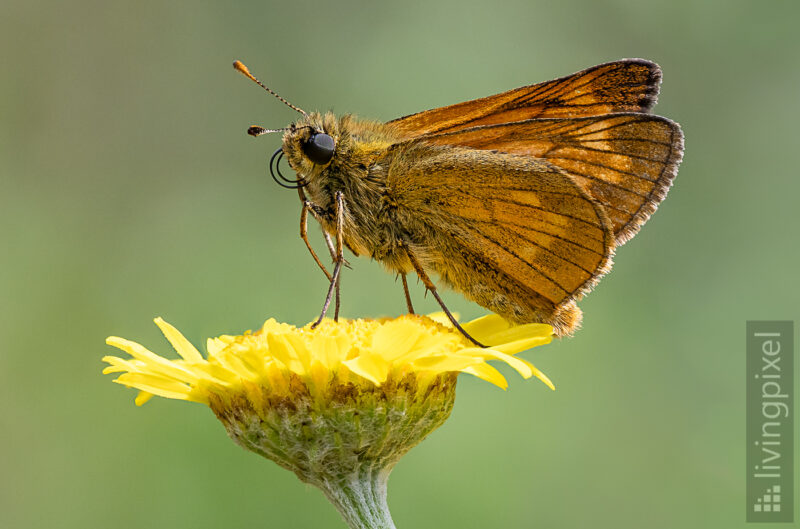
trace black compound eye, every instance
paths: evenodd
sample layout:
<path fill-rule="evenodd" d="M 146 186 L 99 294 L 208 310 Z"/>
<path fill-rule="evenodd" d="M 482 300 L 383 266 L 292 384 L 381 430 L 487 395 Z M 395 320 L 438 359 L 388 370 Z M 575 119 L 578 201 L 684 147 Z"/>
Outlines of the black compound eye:
<path fill-rule="evenodd" d="M 335 142 L 331 136 L 323 133 L 315 133 L 307 140 L 303 146 L 303 153 L 314 163 L 320 165 L 327 164 L 333 157 L 335 149 Z"/>

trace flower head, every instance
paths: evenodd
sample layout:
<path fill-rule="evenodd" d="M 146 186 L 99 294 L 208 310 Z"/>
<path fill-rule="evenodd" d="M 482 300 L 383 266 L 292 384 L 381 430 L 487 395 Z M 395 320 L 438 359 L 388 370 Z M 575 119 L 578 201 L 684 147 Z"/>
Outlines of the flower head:
<path fill-rule="evenodd" d="M 530 363 L 513 355 L 519 352 L 551 341 L 552 327 L 542 324 L 513 326 L 493 314 L 464 324 L 464 329 L 489 348 L 477 348 L 441 318 L 407 315 L 395 319 L 324 321 L 316 328 L 298 328 L 269 319 L 259 331 L 208 339 L 206 359 L 177 329 L 158 317 L 155 321 L 181 358 L 170 361 L 131 341 L 111 336 L 106 343 L 127 352 L 132 358 L 105 356 L 105 373 L 121 373 L 115 382 L 141 390 L 135 402 L 140 405 L 154 395 L 203 403 L 211 408 L 237 443 L 295 472 L 301 480 L 319 486 L 353 527 L 393 527 L 385 505 L 385 481 L 397 460 L 447 419 L 453 406 L 457 373 L 468 373 L 505 389 L 507 381 L 488 361 L 495 360 L 508 364 L 525 378 L 535 376 L 552 388 L 550 380 Z M 373 498 L 368 506 L 363 498 Z"/>

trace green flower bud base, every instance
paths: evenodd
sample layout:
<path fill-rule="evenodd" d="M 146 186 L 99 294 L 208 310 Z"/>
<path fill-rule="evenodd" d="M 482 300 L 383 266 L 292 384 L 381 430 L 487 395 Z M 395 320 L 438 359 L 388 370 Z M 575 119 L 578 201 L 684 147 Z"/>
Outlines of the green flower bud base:
<path fill-rule="evenodd" d="M 386 500 L 387 480 L 392 469 L 399 459 L 445 421 L 451 413 L 455 397 L 456 373 L 444 373 L 424 381 L 413 373 L 398 380 L 387 380 L 383 385 L 339 383 L 332 379 L 322 391 L 312 390 L 295 374 L 289 385 L 290 391 L 275 392 L 264 386 L 251 386 L 235 397 L 229 393 L 210 396 L 210 406 L 235 441 L 245 448 L 263 456 L 294 472 L 302 481 L 320 488 L 339 511 L 352 529 L 379 529 L 394 528 Z"/>

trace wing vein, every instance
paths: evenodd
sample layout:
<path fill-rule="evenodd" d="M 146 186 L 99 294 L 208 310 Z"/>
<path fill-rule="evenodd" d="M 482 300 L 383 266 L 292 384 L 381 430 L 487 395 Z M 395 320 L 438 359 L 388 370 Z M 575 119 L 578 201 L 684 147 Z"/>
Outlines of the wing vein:
<path fill-rule="evenodd" d="M 551 210 L 538 206 L 530 204 L 524 204 L 524 206 L 544 212 L 578 221 L 598 229 L 602 231 L 602 228 L 596 224 L 588 220 L 561 212 L 556 213 Z M 498 186 L 484 185 L 484 187 L 488 187 L 496 189 L 515 191 L 521 191 L 536 192 L 528 188 L 503 186 Z M 573 194 L 554 191 L 546 191 L 546 193 L 573 197 L 577 198 L 581 198 L 580 195 Z M 475 196 L 462 189 L 456 189 L 454 190 L 479 201 Z"/>
<path fill-rule="evenodd" d="M 480 232 L 476 232 L 479 236 L 489 241 L 507 253 L 513 256 L 518 260 L 526 265 L 531 269 L 540 274 L 569 296 L 571 292 L 565 288 L 562 284 L 555 280 L 538 268 L 521 257 L 512 250 L 508 248 L 488 235 Z M 474 232 L 476 230 L 470 230 Z"/>
<path fill-rule="evenodd" d="M 656 182 L 658 180 L 651 180 L 636 173 L 620 169 L 607 165 L 603 163 L 590 161 L 585 159 L 559 156 L 548 156 L 547 160 L 558 160 L 573 161 L 592 166 L 604 168 L 623 174 L 628 175 L 652 183 Z M 600 180 L 605 183 L 644 197 L 647 194 L 642 194 L 633 190 L 619 186 L 618 184 L 605 180 Z M 565 169 L 571 172 L 575 172 L 569 169 Z"/>

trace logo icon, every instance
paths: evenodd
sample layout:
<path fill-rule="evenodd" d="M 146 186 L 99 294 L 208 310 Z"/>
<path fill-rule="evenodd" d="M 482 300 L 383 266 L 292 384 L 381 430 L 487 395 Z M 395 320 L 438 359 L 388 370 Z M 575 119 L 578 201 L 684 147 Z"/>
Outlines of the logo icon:
<path fill-rule="evenodd" d="M 753 512 L 781 512 L 781 494 L 780 496 L 781 489 L 779 484 L 766 489 L 766 492 L 760 497 L 756 499 L 756 503 L 753 506 Z"/>

